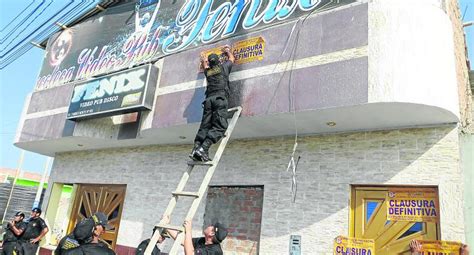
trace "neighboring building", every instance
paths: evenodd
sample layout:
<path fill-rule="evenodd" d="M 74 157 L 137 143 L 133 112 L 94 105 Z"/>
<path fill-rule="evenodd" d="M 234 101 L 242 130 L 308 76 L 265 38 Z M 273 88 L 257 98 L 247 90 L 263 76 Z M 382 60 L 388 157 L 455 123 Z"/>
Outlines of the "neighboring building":
<path fill-rule="evenodd" d="M 197 236 L 204 223 L 216 217 L 229 226 L 229 236 L 223 245 L 225 251 L 237 254 L 288 254 L 291 235 L 300 235 L 302 254 L 331 254 L 334 237 L 343 235 L 375 240 L 377 254 L 406 253 L 411 239 L 451 240 L 472 243 L 472 119 L 472 94 L 469 81 L 465 42 L 457 2 L 448 0 L 290 1 L 295 5 L 272 12 L 271 1 L 253 1 L 209 1 L 161 1 L 160 11 L 154 16 L 157 1 L 140 1 L 136 12 L 134 2 L 110 6 L 103 12 L 69 25 L 68 29 L 51 37 L 47 45 L 45 60 L 36 87 L 26 100 L 15 143 L 20 148 L 54 157 L 44 209 L 50 222 L 55 221 L 64 185 L 73 185 L 72 196 L 68 206 L 68 230 L 77 221 L 97 210 L 106 212 L 115 228 L 104 236 L 120 254 L 127 254 L 150 234 L 154 224 L 158 222 L 186 166 L 187 157 L 201 117 L 201 103 L 204 97 L 204 77 L 198 71 L 200 52 L 229 43 L 242 50 L 235 52 L 241 63 L 235 65 L 231 74 L 232 106 L 242 105 L 243 111 L 193 224 Z M 389 220 L 388 198 L 395 188 L 404 191 L 414 188 L 425 188 L 424 199 L 436 201 L 434 221 L 413 222 Z M 295 140 L 295 123 L 298 136 L 296 181 L 297 189 L 292 191 L 293 172 L 286 170 Z M 195 170 L 187 190 L 191 191 L 199 185 L 203 171 Z M 179 204 L 172 222 L 179 225 L 184 219 L 185 205 Z M 241 47 L 246 41 L 251 48 Z"/>
<path fill-rule="evenodd" d="M 39 186 L 40 186 L 42 176 L 40 174 L 29 172 L 25 170 L 20 171 L 14 186 L 12 184 L 17 173 L 17 169 L 4 168 L 0 168 L 0 219 L 4 219 L 4 223 L 12 219 L 13 215 L 18 211 L 22 211 L 28 214 L 34 205 Z M 44 183 L 42 194 L 37 202 L 37 203 L 41 204 L 44 193 L 48 185 Z"/>
<path fill-rule="evenodd" d="M 19 175 L 18 178 L 36 182 L 38 183 L 40 182 L 42 177 L 41 174 L 37 173 L 30 172 L 25 170 L 21 170 Z M 14 178 L 16 174 L 17 169 L 4 168 L 0 168 L 0 183 L 6 182 L 9 178 Z M 45 178 L 48 179 L 48 177 Z"/>

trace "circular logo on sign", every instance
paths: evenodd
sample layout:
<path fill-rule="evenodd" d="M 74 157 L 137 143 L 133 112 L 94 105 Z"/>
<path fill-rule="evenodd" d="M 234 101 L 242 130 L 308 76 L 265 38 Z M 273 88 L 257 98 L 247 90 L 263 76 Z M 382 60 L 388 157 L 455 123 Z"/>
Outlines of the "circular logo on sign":
<path fill-rule="evenodd" d="M 337 237 L 336 240 L 336 242 L 337 244 L 341 244 L 342 242 L 342 241 L 341 237 Z"/>
<path fill-rule="evenodd" d="M 395 193 L 393 192 L 389 192 L 388 194 L 390 198 L 391 198 L 395 197 Z"/>
<path fill-rule="evenodd" d="M 70 29 L 66 29 L 55 39 L 50 49 L 49 56 L 49 62 L 52 66 L 56 66 L 58 65 L 62 62 L 69 52 L 71 48 L 72 44 L 72 33 Z"/>

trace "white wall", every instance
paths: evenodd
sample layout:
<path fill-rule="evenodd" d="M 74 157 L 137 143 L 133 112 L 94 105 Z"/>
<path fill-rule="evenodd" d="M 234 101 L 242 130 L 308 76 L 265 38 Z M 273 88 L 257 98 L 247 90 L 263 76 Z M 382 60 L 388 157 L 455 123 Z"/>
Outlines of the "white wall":
<path fill-rule="evenodd" d="M 301 157 L 298 169 L 298 192 L 296 203 L 291 203 L 291 177 L 286 168 L 293 144 L 293 137 L 255 140 L 231 140 L 212 181 L 211 185 L 264 185 L 264 194 L 260 254 L 271 254 L 288 251 L 289 238 L 291 234 L 301 234 L 303 254 L 331 254 L 333 238 L 339 234 L 348 235 L 350 184 L 387 184 L 438 185 L 440 193 L 441 217 L 441 237 L 445 240 L 455 240 L 464 241 L 463 192 L 464 188 L 462 173 L 459 166 L 459 144 L 457 130 L 454 125 L 435 128 L 394 130 L 300 137 L 298 152 Z M 126 197 L 118 241 L 120 245 L 136 247 L 141 239 L 147 238 L 154 224 L 158 222 L 170 198 L 170 192 L 176 188 L 179 178 L 186 168 L 187 155 L 192 145 L 152 146 L 64 153 L 57 155 L 49 182 L 127 184 Z M 193 223 L 197 235 L 203 223 L 204 200 Z M 184 218 L 185 208 L 178 205 L 173 224 L 181 224 Z M 193 177 L 188 191 L 195 190 L 200 180 Z M 203 170 L 195 169 L 196 177 L 202 177 Z"/>
<path fill-rule="evenodd" d="M 372 0 L 369 4 L 369 102 L 409 102 L 436 106 L 447 109 L 459 117 L 459 108 L 455 67 L 454 42 L 451 22 L 443 9 L 441 0 Z"/>

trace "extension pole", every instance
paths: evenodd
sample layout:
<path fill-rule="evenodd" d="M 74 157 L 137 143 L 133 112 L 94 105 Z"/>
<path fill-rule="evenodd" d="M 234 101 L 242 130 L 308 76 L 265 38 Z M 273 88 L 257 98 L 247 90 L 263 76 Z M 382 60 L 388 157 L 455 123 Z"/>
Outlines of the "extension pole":
<path fill-rule="evenodd" d="M 33 207 L 33 208 L 38 207 L 39 207 L 39 205 L 43 188 L 45 181 L 46 176 L 48 172 L 50 163 L 51 161 L 51 157 L 47 157 L 47 159 L 44 166 L 44 169 L 41 180 L 39 184 L 34 202 Z"/>
<path fill-rule="evenodd" d="M 14 181 L 13 181 L 9 196 L 7 202 L 4 213 L 2 219 L 2 223 L 4 222 L 8 209 L 12 196 L 16 181 L 17 181 L 19 173 L 22 167 L 24 156 L 24 150 L 21 150 L 20 159 L 19 157 L 18 166 L 15 175 Z"/>

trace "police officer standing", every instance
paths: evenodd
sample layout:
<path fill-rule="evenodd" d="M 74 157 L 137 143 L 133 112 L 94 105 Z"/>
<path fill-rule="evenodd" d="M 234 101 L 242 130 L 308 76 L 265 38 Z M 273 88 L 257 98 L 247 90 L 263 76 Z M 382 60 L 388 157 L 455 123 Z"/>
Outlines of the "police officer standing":
<path fill-rule="evenodd" d="M 27 222 L 26 228 L 20 240 L 21 247 L 24 255 L 35 255 L 39 247 L 39 243 L 49 230 L 44 220 L 40 216 L 42 212 L 41 209 L 36 207 L 32 209 L 30 218 Z"/>
<path fill-rule="evenodd" d="M 216 143 L 223 137 L 228 125 L 227 118 L 229 91 L 229 75 L 231 71 L 234 60 L 234 56 L 231 52 L 230 47 L 226 45 L 223 47 L 223 51 L 227 56 L 228 60 L 221 63 L 217 54 L 211 54 L 206 58 L 203 54 L 201 57 L 201 64 L 204 69 L 204 74 L 207 81 L 207 86 L 205 94 L 206 98 L 203 104 L 204 110 L 200 127 L 194 142 L 194 148 L 189 156 L 194 160 L 205 161 L 209 161 L 211 160 L 208 154 L 208 151 L 212 144 Z"/>
<path fill-rule="evenodd" d="M 23 233 L 26 228 L 26 224 L 23 221 L 23 220 L 25 216 L 22 212 L 17 212 L 14 217 L 14 219 L 10 222 L 8 222 L 6 231 L 4 236 L 3 243 L 2 255 L 10 255 L 19 254 L 19 246 L 18 241 L 20 237 Z"/>
<path fill-rule="evenodd" d="M 142 255 L 146 254 L 144 253 L 151 239 L 150 238 L 142 241 L 139 245 L 136 250 L 135 255 Z M 159 255 L 161 254 L 161 250 L 158 248 L 158 244 L 161 244 L 168 236 L 163 232 L 158 239 L 157 243 L 154 247 L 153 252 L 152 250 L 151 255 Z M 152 236 L 159 228 L 158 227 L 154 227 Z"/>

